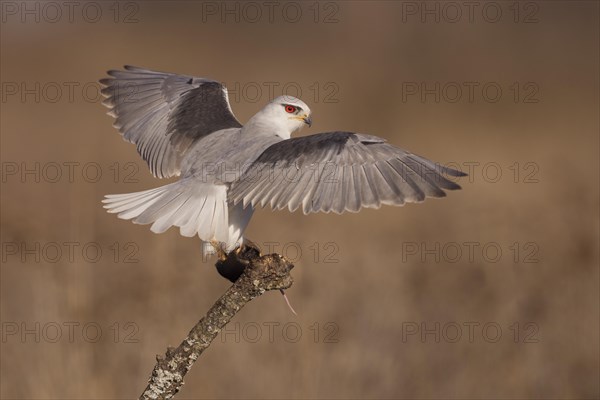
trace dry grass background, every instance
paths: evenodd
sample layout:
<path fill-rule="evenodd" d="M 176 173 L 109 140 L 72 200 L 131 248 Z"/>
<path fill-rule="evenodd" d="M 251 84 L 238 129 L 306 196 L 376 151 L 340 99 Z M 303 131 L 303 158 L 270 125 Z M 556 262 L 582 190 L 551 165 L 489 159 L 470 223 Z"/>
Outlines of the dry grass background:
<path fill-rule="evenodd" d="M 144 386 L 156 354 L 179 341 L 228 285 L 200 255 L 199 241 L 180 237 L 175 230 L 159 235 L 105 213 L 99 203 L 104 194 L 141 190 L 163 184 L 151 177 L 132 146 L 122 141 L 98 101 L 85 101 L 80 87 L 104 76 L 105 70 L 127 64 L 215 78 L 230 83 L 297 82 L 314 113 L 314 126 L 303 134 L 342 129 L 371 133 L 442 163 L 499 163 L 503 174 L 497 184 L 483 178 L 481 168 L 446 198 L 400 208 L 387 207 L 344 216 L 258 211 L 247 233 L 258 244 L 273 241 L 302 249 L 289 295 L 300 316 L 293 317 L 278 294 L 266 294 L 237 315 L 239 342 L 233 333 L 217 340 L 190 373 L 179 398 L 514 398 L 595 398 L 599 397 L 598 142 L 598 2 L 538 1 L 537 23 L 513 23 L 509 2 L 499 2 L 504 12 L 499 23 L 486 23 L 476 11 L 474 23 L 421 23 L 415 16 L 402 23 L 402 2 L 338 2 L 337 24 L 314 23 L 307 15 L 297 23 L 286 23 L 278 13 L 274 23 L 220 22 L 216 16 L 202 22 L 202 2 L 138 2 L 137 24 L 114 23 L 109 17 L 87 24 L 77 13 L 74 23 L 23 23 L 8 13 L 1 27 L 1 70 L 5 96 L 8 83 L 78 82 L 72 103 L 64 96 L 55 103 L 16 95 L 3 98 L 1 120 L 3 173 L 12 163 L 99 163 L 104 173 L 96 184 L 84 181 L 78 168 L 71 184 L 64 173 L 58 184 L 9 175 L 2 182 L 1 204 L 3 256 L 1 271 L 1 398 L 106 399 L 136 397 Z M 488 103 L 476 92 L 475 102 L 402 101 L 402 82 L 498 82 L 504 90 L 501 102 Z M 37 244 L 57 242 L 97 243 L 104 251 L 99 263 L 86 262 L 78 246 L 73 262 L 65 254 L 55 263 L 11 254 L 11 243 Z M 455 262 L 402 254 L 410 244 L 460 243 L 464 254 Z M 510 84 L 531 81 L 539 85 L 538 104 L 512 102 Z M 464 242 L 495 243 L 504 251 L 498 262 L 490 262 L 477 250 L 471 263 Z M 114 182 L 109 166 L 133 161 L 140 169 L 137 183 Z M 112 243 L 136 242 L 138 263 L 113 262 Z M 337 103 L 324 103 L 323 93 L 315 100 L 309 87 L 313 82 L 337 84 Z M 234 112 L 244 122 L 268 100 L 265 92 L 258 102 L 233 101 Z M 424 323 L 431 329 L 439 322 L 442 337 L 411 335 L 403 339 L 403 330 Z M 81 326 L 92 323 L 102 327 L 102 336 L 95 344 L 83 336 Z M 503 333 L 495 344 L 480 332 L 484 323 L 499 324 Z M 524 245 L 531 242 L 538 246 L 537 263 L 525 263 Z M 527 162 L 537 165 L 537 183 L 523 183 Z M 325 263 L 326 243 L 337 244 L 336 263 Z M 525 343 L 526 323 L 536 324 L 535 343 Z M 124 341 L 127 321 L 138 329 L 131 344 Z M 21 323 L 33 330 L 39 321 L 40 341 L 32 333 L 21 337 Z M 462 336 L 452 344 L 452 322 L 462 327 Z M 516 241 L 522 249 L 516 263 L 510 245 Z M 478 323 L 471 343 L 465 323 Z M 267 323 L 280 323 L 271 342 Z M 518 163 L 521 174 L 515 184 L 512 164 Z M 513 323 L 519 323 L 520 337 L 514 342 Z M 71 341 L 67 323 L 78 323 Z M 55 323 L 63 335 L 53 344 Z M 333 344 L 323 339 L 333 326 Z M 302 336 L 294 343 L 295 327 L 301 327 Z M 252 344 L 258 323 L 262 335 Z M 322 248 L 316 259 L 311 244 Z M 105 14 L 112 3 L 101 3 Z M 312 3 L 302 3 L 305 14 Z"/>

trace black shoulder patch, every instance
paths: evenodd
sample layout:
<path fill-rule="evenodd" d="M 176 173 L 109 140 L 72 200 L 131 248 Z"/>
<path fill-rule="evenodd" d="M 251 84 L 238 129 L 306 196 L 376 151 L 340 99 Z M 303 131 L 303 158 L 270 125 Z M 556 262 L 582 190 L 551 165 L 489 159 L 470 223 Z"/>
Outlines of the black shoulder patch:
<path fill-rule="evenodd" d="M 194 89 L 190 90 L 183 95 L 178 105 L 172 113 L 169 119 L 168 132 L 174 132 L 173 139 L 180 135 L 184 136 L 189 140 L 196 140 L 209 134 L 216 131 L 229 128 L 238 128 L 242 126 L 234 116 L 230 110 L 225 94 L 223 86 L 217 82 L 207 82 Z"/>

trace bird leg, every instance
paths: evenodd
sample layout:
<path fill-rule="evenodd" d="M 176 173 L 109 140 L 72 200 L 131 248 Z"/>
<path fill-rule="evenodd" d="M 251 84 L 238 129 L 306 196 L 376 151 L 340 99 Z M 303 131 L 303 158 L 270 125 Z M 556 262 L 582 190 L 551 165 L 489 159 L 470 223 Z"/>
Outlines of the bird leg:
<path fill-rule="evenodd" d="M 213 240 L 210 241 L 210 243 L 215 250 L 218 258 L 221 262 L 225 261 L 227 258 L 227 254 L 223 249 L 221 243 L 213 239 Z"/>
<path fill-rule="evenodd" d="M 243 242 L 242 243 L 238 249 L 239 249 L 240 252 L 244 248 L 247 250 L 249 248 L 253 249 L 258 252 L 259 257 L 263 255 L 260 248 L 257 244 L 250 240 L 246 238 L 243 238 Z"/>

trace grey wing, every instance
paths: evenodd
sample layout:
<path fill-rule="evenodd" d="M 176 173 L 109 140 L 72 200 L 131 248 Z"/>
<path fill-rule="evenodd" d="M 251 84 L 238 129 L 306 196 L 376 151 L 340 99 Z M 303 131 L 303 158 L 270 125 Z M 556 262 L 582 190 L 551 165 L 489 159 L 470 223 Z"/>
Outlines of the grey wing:
<path fill-rule="evenodd" d="M 230 201 L 237 205 L 241 201 L 245 207 L 249 205 L 263 207 L 268 204 L 275 210 L 286 208 L 294 212 L 301 204 L 304 213 L 333 211 L 339 214 L 345 211 L 358 212 L 362 207 L 377 208 L 382 204 L 399 205 L 409 202 L 421 202 L 427 197 L 442 197 L 446 195 L 443 189 L 451 190 L 460 189 L 459 185 L 443 176 L 465 176 L 462 172 L 438 165 L 429 160 L 388 144 L 382 139 L 374 136 L 344 132 L 331 132 L 285 140 L 270 146 L 251 164 L 238 181 L 233 183 L 228 194 Z"/>
<path fill-rule="evenodd" d="M 126 140 L 135 144 L 139 153 L 147 163 L 153 175 L 162 178 L 180 175 L 179 163 L 192 143 L 213 132 L 223 129 L 242 127 L 231 111 L 226 89 L 221 83 L 207 79 L 153 71 L 131 66 L 125 66 L 125 70 L 108 70 L 109 77 L 99 81 L 103 86 L 102 93 L 106 98 L 102 103 L 110 109 L 109 114 L 116 118 L 114 125 L 121 133 Z"/>

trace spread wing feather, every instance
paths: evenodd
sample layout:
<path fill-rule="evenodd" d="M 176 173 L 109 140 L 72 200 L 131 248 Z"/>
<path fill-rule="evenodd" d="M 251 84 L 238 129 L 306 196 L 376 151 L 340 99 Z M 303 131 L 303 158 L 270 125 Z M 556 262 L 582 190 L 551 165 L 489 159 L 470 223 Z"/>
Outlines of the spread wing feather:
<path fill-rule="evenodd" d="M 461 189 L 459 185 L 446 177 L 465 176 L 462 172 L 435 164 L 431 161 L 386 143 L 383 139 L 373 136 L 348 132 L 331 132 L 285 140 L 272 145 L 263 152 L 231 187 L 228 196 L 231 203 L 255 207 L 269 205 L 276 210 L 287 208 L 293 212 L 301 206 L 305 214 L 313 212 L 330 212 L 341 213 L 345 211 L 356 212 L 363 208 L 379 208 L 381 204 L 400 205 L 411 202 L 421 202 L 427 197 L 442 197 L 446 195 L 445 190 Z"/>
<path fill-rule="evenodd" d="M 103 86 L 102 93 L 106 98 L 102 103 L 110 109 L 109 114 L 116 118 L 114 125 L 121 133 L 126 140 L 136 145 L 138 152 L 147 163 L 153 175 L 160 178 L 180 175 L 180 162 L 190 145 L 213 132 L 223 129 L 242 127 L 231 111 L 226 89 L 221 83 L 207 79 L 153 71 L 131 66 L 125 66 L 125 70 L 108 70 L 109 77 L 99 81 Z"/>

